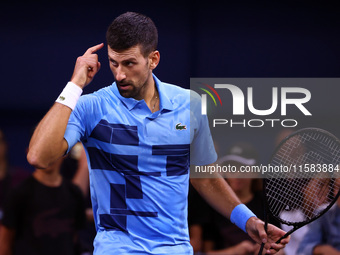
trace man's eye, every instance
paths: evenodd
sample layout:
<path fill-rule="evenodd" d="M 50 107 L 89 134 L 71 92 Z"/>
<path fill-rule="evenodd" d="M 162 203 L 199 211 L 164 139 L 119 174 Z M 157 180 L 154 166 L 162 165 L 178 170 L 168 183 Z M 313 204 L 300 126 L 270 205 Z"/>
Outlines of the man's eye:
<path fill-rule="evenodd" d="M 130 67 L 134 65 L 134 62 L 129 61 L 125 63 L 125 65 Z"/>

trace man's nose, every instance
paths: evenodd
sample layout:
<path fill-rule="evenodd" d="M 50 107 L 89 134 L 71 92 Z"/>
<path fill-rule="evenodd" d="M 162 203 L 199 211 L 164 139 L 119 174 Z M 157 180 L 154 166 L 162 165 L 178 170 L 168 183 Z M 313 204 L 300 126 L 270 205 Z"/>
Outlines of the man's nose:
<path fill-rule="evenodd" d="M 126 78 L 126 74 L 125 73 L 122 69 L 123 68 L 118 67 L 116 71 L 116 75 L 115 79 L 118 81 L 121 81 L 125 79 Z"/>

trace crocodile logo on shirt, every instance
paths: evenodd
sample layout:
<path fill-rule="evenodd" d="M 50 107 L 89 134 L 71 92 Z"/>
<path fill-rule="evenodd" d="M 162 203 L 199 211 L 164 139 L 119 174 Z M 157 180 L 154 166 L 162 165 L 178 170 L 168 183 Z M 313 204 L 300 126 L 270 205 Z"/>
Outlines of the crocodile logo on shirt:
<path fill-rule="evenodd" d="M 176 130 L 186 130 L 186 128 L 187 130 L 186 125 L 182 125 L 182 123 L 178 123 L 177 125 L 176 123 Z"/>

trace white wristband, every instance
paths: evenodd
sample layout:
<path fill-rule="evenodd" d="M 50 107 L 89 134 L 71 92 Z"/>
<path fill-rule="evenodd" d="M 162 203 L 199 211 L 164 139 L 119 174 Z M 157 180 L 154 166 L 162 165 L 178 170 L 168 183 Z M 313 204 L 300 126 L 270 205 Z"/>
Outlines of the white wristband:
<path fill-rule="evenodd" d="M 79 98 L 83 91 L 80 87 L 75 84 L 69 81 L 57 99 L 56 102 L 64 105 L 74 110 L 74 109 Z"/>

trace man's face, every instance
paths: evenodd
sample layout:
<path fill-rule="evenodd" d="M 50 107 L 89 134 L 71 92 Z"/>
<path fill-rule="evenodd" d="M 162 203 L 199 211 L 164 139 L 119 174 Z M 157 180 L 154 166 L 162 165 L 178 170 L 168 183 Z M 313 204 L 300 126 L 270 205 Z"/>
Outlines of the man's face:
<path fill-rule="evenodd" d="M 112 49 L 108 45 L 108 55 L 110 63 L 110 68 L 115 78 L 118 90 L 123 97 L 129 98 L 131 97 L 140 100 L 144 98 L 145 92 L 148 88 L 148 84 L 152 78 L 152 68 L 150 64 L 151 59 L 148 57 L 146 58 L 142 55 L 140 46 L 138 45 L 125 50 L 118 52 Z"/>

